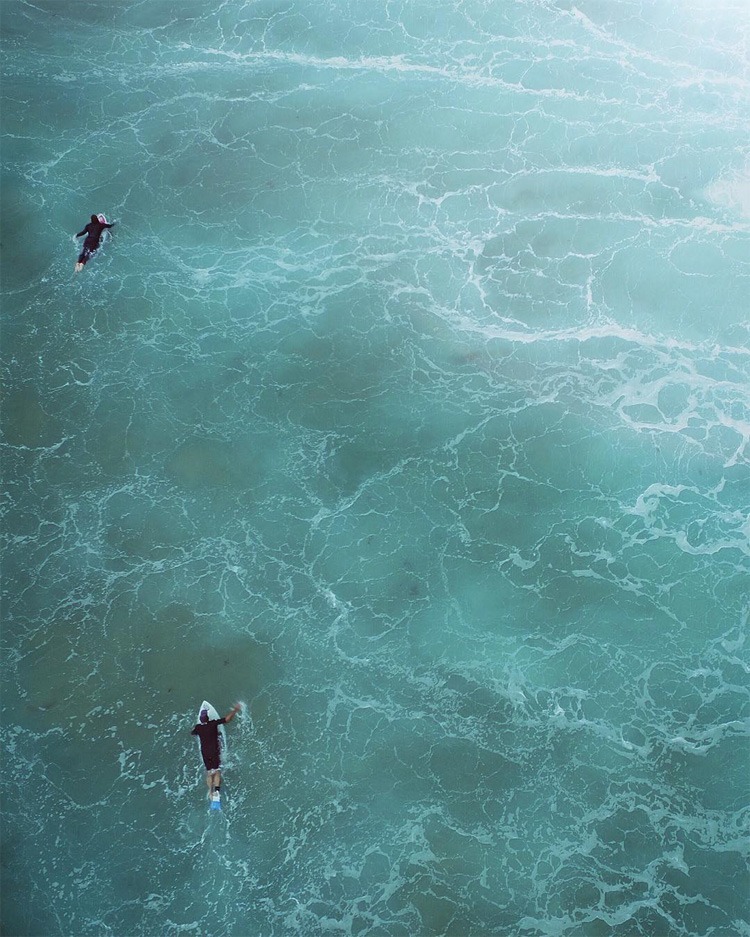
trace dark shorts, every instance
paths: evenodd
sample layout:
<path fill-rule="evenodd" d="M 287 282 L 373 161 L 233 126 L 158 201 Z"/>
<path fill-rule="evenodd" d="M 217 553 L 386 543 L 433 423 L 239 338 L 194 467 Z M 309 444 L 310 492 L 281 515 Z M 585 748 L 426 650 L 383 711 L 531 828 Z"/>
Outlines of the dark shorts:
<path fill-rule="evenodd" d="M 220 757 L 218 753 L 209 756 L 203 755 L 203 759 L 205 767 L 207 771 L 212 771 L 220 769 Z"/>

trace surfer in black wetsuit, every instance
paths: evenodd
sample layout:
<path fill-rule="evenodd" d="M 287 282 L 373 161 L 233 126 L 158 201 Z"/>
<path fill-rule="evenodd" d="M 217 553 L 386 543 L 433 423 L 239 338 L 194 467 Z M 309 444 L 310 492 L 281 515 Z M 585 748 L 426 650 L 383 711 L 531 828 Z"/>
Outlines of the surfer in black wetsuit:
<path fill-rule="evenodd" d="M 201 753 L 206 770 L 206 781 L 209 791 L 209 795 L 220 790 L 221 780 L 221 752 L 218 726 L 224 724 L 228 724 L 241 709 L 240 704 L 235 704 L 227 715 L 216 720 L 209 719 L 207 710 L 203 709 L 200 713 L 200 722 L 193 727 L 191 735 L 197 735 L 200 741 Z"/>
<path fill-rule="evenodd" d="M 112 227 L 115 222 L 109 223 L 100 221 L 97 215 L 91 215 L 91 220 L 82 231 L 76 234 L 76 238 L 86 235 L 82 250 L 75 266 L 75 272 L 79 272 L 99 247 L 103 231 Z"/>

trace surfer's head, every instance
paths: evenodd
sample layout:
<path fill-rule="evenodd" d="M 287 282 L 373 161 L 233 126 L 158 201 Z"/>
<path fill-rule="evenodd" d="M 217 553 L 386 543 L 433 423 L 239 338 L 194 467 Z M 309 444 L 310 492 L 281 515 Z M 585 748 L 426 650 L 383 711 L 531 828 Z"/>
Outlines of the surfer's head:
<path fill-rule="evenodd" d="M 205 709 L 200 712 L 200 719 L 201 723 L 207 723 L 208 721 L 208 713 Z"/>
<path fill-rule="evenodd" d="M 92 214 L 91 217 L 91 221 L 94 222 L 98 222 L 99 220 L 96 214 Z"/>

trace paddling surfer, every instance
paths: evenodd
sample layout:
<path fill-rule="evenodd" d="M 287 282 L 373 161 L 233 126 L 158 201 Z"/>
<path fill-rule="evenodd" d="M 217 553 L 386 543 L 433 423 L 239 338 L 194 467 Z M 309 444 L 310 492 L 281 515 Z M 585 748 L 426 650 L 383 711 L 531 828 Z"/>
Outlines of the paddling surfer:
<path fill-rule="evenodd" d="M 106 229 L 112 228 L 115 222 L 109 223 L 101 221 L 97 215 L 92 214 L 90 222 L 85 227 L 82 231 L 76 234 L 77 238 L 85 236 L 85 240 L 82 249 L 75 266 L 75 272 L 79 272 L 98 248 L 100 244 L 103 231 Z"/>
<path fill-rule="evenodd" d="M 210 796 L 220 791 L 221 781 L 221 751 L 219 733 L 219 726 L 230 722 L 242 708 L 238 702 L 225 716 L 218 719 L 210 719 L 208 711 L 204 708 L 200 711 L 199 720 L 190 733 L 198 736 L 200 743 L 202 756 L 206 771 L 206 781 Z"/>

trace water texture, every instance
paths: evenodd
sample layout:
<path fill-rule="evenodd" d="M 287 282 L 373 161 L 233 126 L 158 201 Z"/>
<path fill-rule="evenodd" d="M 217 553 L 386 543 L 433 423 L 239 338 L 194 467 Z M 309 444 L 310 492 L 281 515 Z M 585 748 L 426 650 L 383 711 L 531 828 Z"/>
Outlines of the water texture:
<path fill-rule="evenodd" d="M 0 931 L 8 935 L 522 935 L 526 937 L 748 935 L 748 857 L 750 537 L 750 17 L 744 0 L 339 0 L 111 0 L 6 0 L 2 5 L 2 308 L 4 506 L 2 732 L 4 770 Z M 238 698 L 247 708 L 230 726 L 223 814 L 210 814 L 191 726 L 203 697 L 223 712 Z M 111 238 L 78 276 L 74 234 L 99 210 L 118 221 Z"/>

